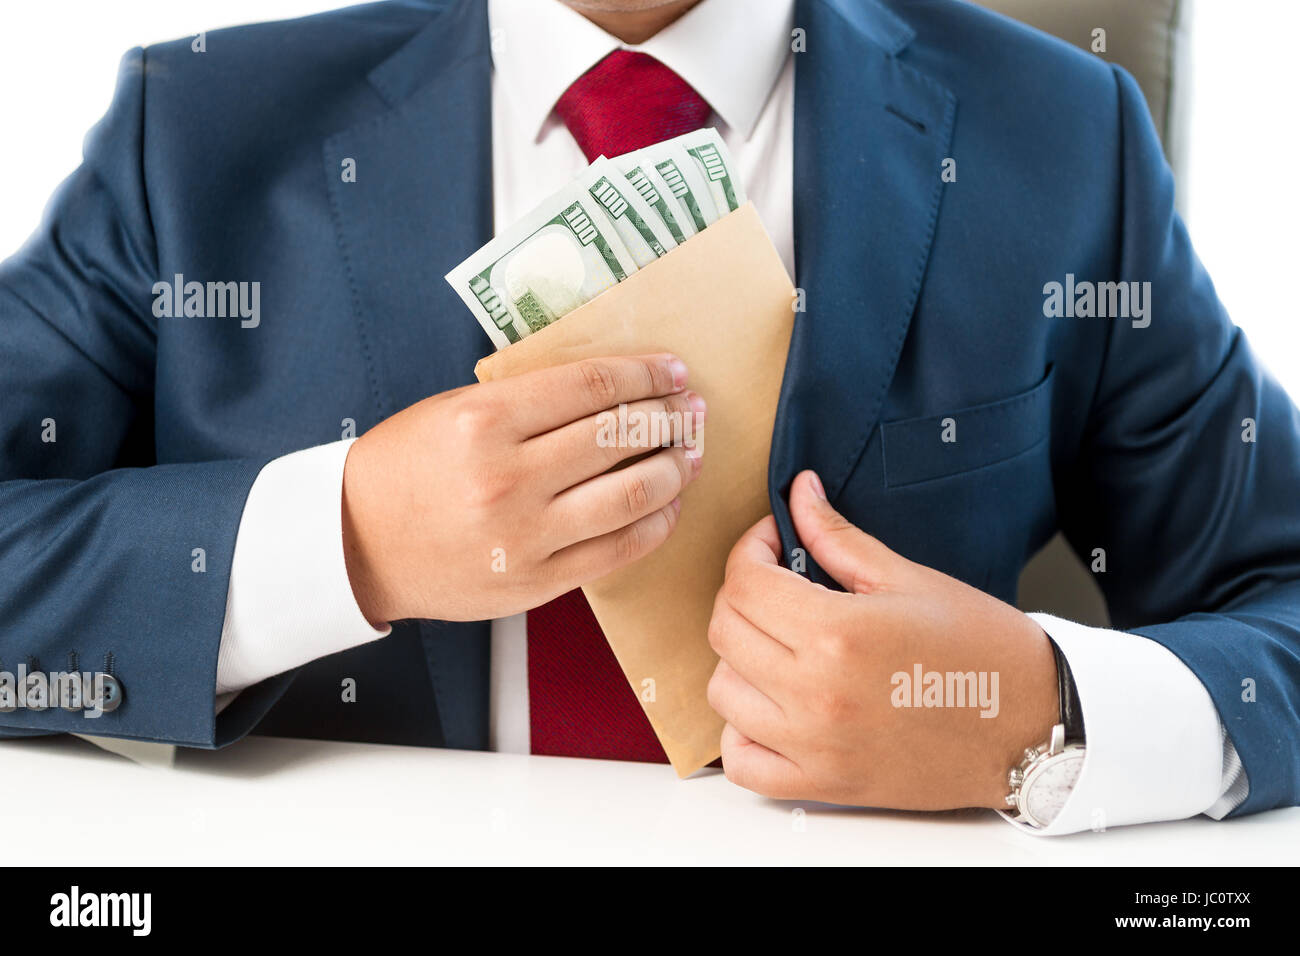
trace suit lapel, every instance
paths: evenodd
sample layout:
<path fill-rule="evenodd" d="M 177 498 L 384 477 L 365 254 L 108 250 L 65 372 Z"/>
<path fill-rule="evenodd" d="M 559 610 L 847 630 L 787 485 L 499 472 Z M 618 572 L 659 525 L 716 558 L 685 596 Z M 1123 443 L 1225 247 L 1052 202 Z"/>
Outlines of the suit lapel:
<path fill-rule="evenodd" d="M 798 545 L 785 500 L 792 478 L 805 467 L 817 469 L 832 500 L 839 494 L 875 428 L 908 329 L 926 268 L 942 193 L 941 164 L 948 151 L 956 111 L 956 98 L 937 82 L 898 58 L 913 36 L 911 28 L 873 0 L 799 0 L 797 25 L 806 29 L 807 52 L 796 53 L 794 227 L 798 288 L 805 290 L 805 311 L 797 315 L 779 405 L 769 473 L 770 496 L 787 555 Z"/>
<path fill-rule="evenodd" d="M 367 77 L 380 101 L 360 122 L 328 138 L 323 147 L 324 168 L 343 269 L 347 270 L 363 356 L 368 368 L 377 421 L 431 394 L 472 381 L 473 364 L 491 345 L 442 276 L 491 237 L 492 163 L 490 129 L 490 61 L 486 5 L 472 0 L 457 0 Z M 347 160 L 355 162 L 356 182 L 343 181 L 342 171 Z"/>
<path fill-rule="evenodd" d="M 491 68 L 486 5 L 478 0 L 453 0 L 427 26 L 368 75 L 370 105 L 358 122 L 324 141 L 323 163 L 342 268 L 346 270 L 373 402 L 373 422 L 357 421 L 364 428 L 431 394 L 469 383 L 476 360 L 492 350 L 490 342 L 443 278 L 447 271 L 492 237 Z M 485 749 L 488 745 L 488 623 L 440 626 L 419 622 L 400 626 L 419 630 L 446 747 Z M 345 159 L 355 162 L 356 182 L 345 182 L 342 175 Z"/>

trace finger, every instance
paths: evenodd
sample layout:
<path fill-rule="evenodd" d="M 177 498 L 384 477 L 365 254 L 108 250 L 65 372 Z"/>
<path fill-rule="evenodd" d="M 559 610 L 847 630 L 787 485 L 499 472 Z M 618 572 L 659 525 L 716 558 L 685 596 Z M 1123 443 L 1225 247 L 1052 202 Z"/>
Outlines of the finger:
<path fill-rule="evenodd" d="M 560 594 L 596 579 L 635 561 L 656 549 L 666 541 L 676 527 L 681 507 L 680 499 L 675 499 L 668 506 L 615 531 L 568 546 L 553 554 L 548 561 L 555 578 L 563 584 Z"/>
<path fill-rule="evenodd" d="M 766 626 L 758 622 L 754 615 L 758 609 L 749 607 L 772 600 L 780 607 L 797 608 L 809 598 L 810 583 L 800 575 L 780 566 L 781 542 L 774 517 L 768 515 L 751 527 L 732 548 L 725 570 L 723 593 L 731 605 L 760 630 L 793 651 L 795 646 L 787 640 L 785 623 L 799 619 L 798 611 L 783 618 L 773 615 L 765 615 Z"/>
<path fill-rule="evenodd" d="M 688 448 L 693 445 L 706 413 L 705 400 L 693 391 L 629 403 L 623 410 L 605 410 L 526 441 L 523 452 L 541 463 L 534 472 L 544 474 L 557 493 L 607 471 L 622 461 L 662 447 L 677 445 Z"/>
<path fill-rule="evenodd" d="M 796 650 L 797 632 L 790 624 L 804 621 L 806 603 L 827 592 L 795 572 L 780 566 L 780 541 L 775 519 L 770 514 L 751 527 L 738 541 L 729 555 L 720 597 L 753 627 L 792 651 Z"/>
<path fill-rule="evenodd" d="M 870 593 L 881 588 L 892 573 L 897 573 L 906 561 L 876 539 L 856 527 L 832 507 L 826 498 L 821 482 L 813 471 L 805 471 L 796 477 L 790 492 L 790 513 L 799 539 L 806 546 L 811 557 L 849 593 Z"/>
<path fill-rule="evenodd" d="M 771 515 L 767 515 L 746 531 L 733 547 L 729 555 L 726 569 L 729 574 L 733 567 L 748 563 L 755 563 L 776 566 L 780 565 L 781 545 L 775 518 Z"/>
<path fill-rule="evenodd" d="M 518 438 L 524 439 L 547 432 L 617 405 L 680 392 L 684 387 L 687 375 L 684 362 L 670 354 L 637 356 L 616 356 L 591 359 L 527 373 L 491 384 L 496 399 L 503 396 Z"/>
<path fill-rule="evenodd" d="M 625 468 L 590 479 L 557 495 L 546 509 L 544 519 L 555 532 L 555 539 L 566 545 L 613 532 L 667 506 L 700 471 L 700 459 L 688 449 L 673 447 L 658 452 Z"/>
<path fill-rule="evenodd" d="M 728 780 L 741 787 L 774 799 L 797 799 L 807 796 L 810 790 L 799 767 L 788 758 L 747 737 L 736 728 L 728 725 L 723 728 L 721 744 L 723 768 Z"/>
<path fill-rule="evenodd" d="M 743 678 L 724 660 L 719 660 L 707 687 L 707 700 L 711 708 L 729 724 L 741 731 L 746 737 L 772 747 L 780 747 L 788 738 L 787 724 L 781 707 Z"/>
<path fill-rule="evenodd" d="M 745 680 L 783 707 L 790 685 L 790 675 L 795 663 L 795 655 L 789 648 L 756 627 L 737 612 L 720 592 L 716 599 L 708 630 L 708 640 L 713 650 Z"/>
<path fill-rule="evenodd" d="M 732 609 L 753 627 L 790 650 L 798 659 L 809 647 L 816 647 L 826 633 L 854 633 L 872 628 L 875 616 L 882 611 L 859 596 L 831 590 L 809 581 L 789 569 L 760 566 L 752 566 L 743 573 L 733 574 L 725 583 L 720 593 Z"/>

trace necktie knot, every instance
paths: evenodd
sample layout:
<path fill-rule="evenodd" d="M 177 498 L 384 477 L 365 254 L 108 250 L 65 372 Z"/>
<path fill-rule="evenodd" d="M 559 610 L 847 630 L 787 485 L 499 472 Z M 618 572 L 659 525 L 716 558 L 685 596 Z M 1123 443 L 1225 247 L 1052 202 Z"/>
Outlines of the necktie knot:
<path fill-rule="evenodd" d="M 562 119 L 589 161 L 600 155 L 614 156 L 629 152 L 702 128 L 710 116 L 711 108 L 701 95 L 674 71 L 648 54 L 620 49 L 612 52 L 572 83 L 556 103 L 555 112 Z"/>

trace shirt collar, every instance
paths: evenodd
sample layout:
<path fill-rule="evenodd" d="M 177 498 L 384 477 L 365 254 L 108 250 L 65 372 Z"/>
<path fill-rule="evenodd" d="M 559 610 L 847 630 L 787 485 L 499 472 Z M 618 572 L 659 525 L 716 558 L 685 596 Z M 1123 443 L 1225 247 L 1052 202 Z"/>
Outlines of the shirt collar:
<path fill-rule="evenodd" d="M 534 137 L 539 135 L 557 100 L 574 80 L 616 48 L 645 52 L 671 68 L 703 96 L 724 123 L 748 139 L 790 52 L 795 0 L 703 0 L 678 20 L 641 45 L 624 44 L 558 0 L 488 0 L 493 62 L 501 91 L 515 103 Z"/>

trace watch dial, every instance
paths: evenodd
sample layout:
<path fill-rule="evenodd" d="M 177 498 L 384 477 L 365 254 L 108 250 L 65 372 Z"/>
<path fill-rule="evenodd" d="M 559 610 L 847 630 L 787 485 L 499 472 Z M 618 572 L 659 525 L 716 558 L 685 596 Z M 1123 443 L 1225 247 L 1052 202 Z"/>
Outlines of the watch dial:
<path fill-rule="evenodd" d="M 1083 753 L 1062 757 L 1047 764 L 1027 782 L 1028 790 L 1025 800 L 1025 806 L 1029 814 L 1038 824 L 1045 826 L 1051 823 L 1064 806 L 1078 779 L 1083 763 Z"/>

